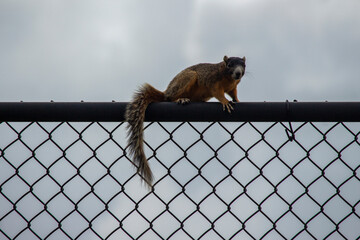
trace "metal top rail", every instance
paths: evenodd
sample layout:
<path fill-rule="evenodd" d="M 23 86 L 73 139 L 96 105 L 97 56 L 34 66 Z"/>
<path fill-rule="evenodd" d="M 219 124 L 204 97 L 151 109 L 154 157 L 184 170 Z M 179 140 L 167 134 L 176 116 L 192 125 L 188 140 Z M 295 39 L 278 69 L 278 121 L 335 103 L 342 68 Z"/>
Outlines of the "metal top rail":
<path fill-rule="evenodd" d="M 156 103 L 150 104 L 146 112 L 146 121 L 180 122 L 184 121 L 201 122 L 210 122 L 214 121 L 235 122 L 247 121 L 258 122 L 267 122 L 271 121 L 280 122 L 284 121 L 301 122 L 356 122 L 360 121 L 360 102 L 287 102 L 243 102 L 234 104 L 234 110 L 230 115 L 227 111 L 222 111 L 222 106 L 217 102 L 195 102 L 185 105 L 181 105 L 169 102 Z M 0 121 L 27 122 L 25 121 L 38 122 L 112 122 L 124 121 L 124 114 L 127 102 L 0 102 Z"/>

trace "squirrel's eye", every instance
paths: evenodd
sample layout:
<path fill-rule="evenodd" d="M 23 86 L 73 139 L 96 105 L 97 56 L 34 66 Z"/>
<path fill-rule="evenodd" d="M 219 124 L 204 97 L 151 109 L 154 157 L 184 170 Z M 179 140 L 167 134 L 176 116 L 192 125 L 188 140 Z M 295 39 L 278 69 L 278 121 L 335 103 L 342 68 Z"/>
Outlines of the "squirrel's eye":
<path fill-rule="evenodd" d="M 230 68 L 232 67 L 232 64 L 228 64 L 227 67 Z"/>

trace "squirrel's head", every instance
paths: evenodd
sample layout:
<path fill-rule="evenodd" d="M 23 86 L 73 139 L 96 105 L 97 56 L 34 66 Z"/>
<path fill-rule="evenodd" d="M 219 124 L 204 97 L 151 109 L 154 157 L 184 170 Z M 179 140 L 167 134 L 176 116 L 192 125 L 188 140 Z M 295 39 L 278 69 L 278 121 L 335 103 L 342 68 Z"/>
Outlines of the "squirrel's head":
<path fill-rule="evenodd" d="M 239 80 L 243 77 L 245 73 L 246 63 L 246 57 L 244 56 L 243 58 L 235 57 L 230 57 L 230 58 L 226 56 L 225 55 L 223 59 L 226 65 L 226 69 L 227 71 L 231 76 L 234 80 Z"/>

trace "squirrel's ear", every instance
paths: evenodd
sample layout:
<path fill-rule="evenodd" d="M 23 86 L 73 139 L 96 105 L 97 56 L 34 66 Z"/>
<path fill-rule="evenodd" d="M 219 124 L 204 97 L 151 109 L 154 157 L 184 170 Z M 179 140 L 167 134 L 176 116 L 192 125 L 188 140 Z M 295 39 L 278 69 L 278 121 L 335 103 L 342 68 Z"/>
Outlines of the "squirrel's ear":
<path fill-rule="evenodd" d="M 246 62 L 246 57 L 244 55 L 242 59 L 245 61 L 243 62 Z"/>
<path fill-rule="evenodd" d="M 228 61 L 228 57 L 225 55 L 223 59 L 226 64 Z"/>

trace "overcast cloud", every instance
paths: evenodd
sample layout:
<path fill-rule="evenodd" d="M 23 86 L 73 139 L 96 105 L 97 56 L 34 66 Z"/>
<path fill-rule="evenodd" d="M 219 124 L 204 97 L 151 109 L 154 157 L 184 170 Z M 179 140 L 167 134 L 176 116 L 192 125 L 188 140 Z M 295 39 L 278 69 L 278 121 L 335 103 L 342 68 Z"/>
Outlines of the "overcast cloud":
<path fill-rule="evenodd" d="M 356 0 L 340 1 L 333 0 L 321 1 L 251 0 L 237 1 L 233 0 L 213 1 L 207 0 L 187 1 L 182 0 L 172 1 L 163 0 L 149 1 L 95 1 L 91 0 L 59 1 L 25 1 L 1 0 L 0 8 L 0 101 L 112 101 L 128 101 L 134 91 L 140 84 L 147 82 L 163 91 L 171 79 L 185 67 L 201 62 L 221 62 L 223 55 L 247 57 L 247 75 L 239 86 L 239 101 L 281 101 L 297 99 L 301 101 L 344 101 L 359 100 L 360 77 L 360 30 L 360 2 Z"/>
<path fill-rule="evenodd" d="M 359 101 L 360 51 L 360 0 L 317 0 L 288 1 L 284 0 L 172 0 L 123 0 L 119 1 L 71 0 L 0 0 L 0 101 L 129 101 L 136 88 L 144 82 L 148 82 L 160 90 L 164 90 L 173 77 L 185 67 L 201 62 L 220 62 L 225 54 L 229 56 L 247 56 L 247 72 L 238 90 L 240 101 L 281 101 L 296 99 L 300 101 Z M 46 145 L 40 135 L 30 127 L 26 127 L 29 134 L 24 133 L 21 141 L 13 142 L 13 129 L 6 135 L 8 128 L 3 124 L 2 148 L 6 147 L 6 159 L 15 159 L 15 163 L 32 156 L 28 149 L 23 153 L 16 148 L 16 142 L 22 146 L 28 136 L 33 144 L 38 138 L 45 150 Z M 278 125 L 270 135 L 266 135 L 267 141 L 250 148 L 251 159 L 266 160 L 272 157 L 273 152 L 268 145 L 288 141 L 282 126 Z M 65 124 L 56 131 L 60 134 L 56 143 L 66 149 L 67 157 L 75 162 L 87 158 L 88 146 L 83 149 L 77 145 L 67 148 L 66 141 L 72 142 L 72 129 Z M 188 146 L 194 129 L 184 125 L 183 130 L 189 139 L 180 137 L 175 133 L 176 147 L 171 141 L 157 152 L 157 157 L 169 166 L 174 163 L 169 160 L 168 153 L 174 154 L 176 160 L 183 154 L 178 144 Z M 356 142 L 352 142 L 351 152 L 340 147 L 343 161 L 326 168 L 326 177 L 333 176 L 340 182 L 353 174 L 341 164 L 345 160 L 356 163 Z M 348 130 L 336 132 L 331 135 L 311 153 L 313 159 L 334 159 L 338 155 L 325 144 L 354 138 Z M 93 148 L 106 164 L 122 154 L 117 147 L 108 149 L 105 145 L 100 148 L 101 135 L 89 128 L 85 134 L 85 142 L 96 143 Z M 107 236 L 119 224 L 109 215 L 102 215 L 93 224 L 95 230 Z M 237 134 L 246 138 L 239 137 L 236 141 L 247 148 L 259 140 L 259 133 L 246 124 Z M 305 151 L 290 142 L 279 153 L 292 164 L 305 156 Z M 184 160 L 172 174 L 181 182 L 185 182 L 198 173 Z M 204 135 L 205 140 L 213 145 L 222 144 L 229 137 L 222 127 L 215 125 L 212 133 Z M 296 168 L 295 174 L 305 182 L 310 182 L 317 173 L 309 161 L 303 161 L 304 166 Z M 120 194 L 109 209 L 120 216 L 135 206 Z M 305 127 L 296 132 L 297 141 L 305 145 L 322 139 L 318 132 L 314 134 Z M 187 194 L 198 201 L 210 186 L 194 181 L 186 186 Z M 208 146 L 201 142 L 186 154 L 195 163 L 207 158 Z M 246 183 L 258 170 L 245 159 L 241 163 L 237 177 Z M 157 148 L 168 135 L 161 137 L 165 130 L 154 124 L 147 129 L 148 136 L 157 135 L 150 143 L 153 149 Z M 177 193 L 179 186 L 170 179 L 158 184 L 156 191 L 166 193 L 165 200 Z M 15 182 L 2 186 L 6 196 L 20 196 L 29 186 Z M 345 221 L 339 220 L 341 230 L 354 237 L 357 233 L 358 219 L 354 216 Z M 326 182 L 310 188 L 310 193 L 324 200 L 334 189 Z M 345 218 L 350 212 L 349 206 L 340 205 L 328 211 L 329 205 L 325 206 L 326 213 L 337 219 Z M 236 155 L 243 156 L 243 151 L 230 142 L 231 151 L 226 152 L 226 146 L 219 151 L 219 158 L 229 161 Z M 342 184 L 341 192 L 358 202 L 357 181 Z M 107 199 L 119 187 L 103 182 L 96 186 L 96 193 Z M 202 169 L 209 181 L 219 181 L 223 167 L 208 164 L 210 170 Z M 265 171 L 267 175 L 280 179 L 287 171 L 277 167 L 279 163 L 275 158 Z M 23 222 L 9 218 L 2 222 L 2 228 L 15 235 Z M 36 175 L 36 168 L 26 165 L 19 170 L 22 177 L 34 178 L 43 174 L 44 169 L 40 166 Z M 118 161 L 118 167 L 113 168 L 121 181 L 130 175 L 128 161 Z M 106 170 L 98 168 L 96 164 L 82 169 L 82 173 L 89 173 L 89 181 L 95 181 Z M 139 208 L 152 209 L 146 214 L 163 211 L 164 206 L 151 199 L 151 195 Z M 261 182 L 250 187 L 250 194 L 260 201 L 268 184 Z M 252 212 L 255 204 L 247 201 L 232 205 L 232 211 L 245 206 L 245 212 L 235 212 L 243 218 Z M 80 198 L 87 189 L 73 181 L 74 186 L 67 186 L 73 199 Z M 36 150 L 37 158 L 44 156 L 49 162 L 58 155 L 59 149 L 49 147 L 42 153 Z M 125 186 L 139 200 L 145 193 L 145 188 L 138 189 L 139 183 L 134 181 Z M 127 230 L 147 228 L 148 222 L 138 225 L 137 217 L 126 217 Z M 50 172 L 64 182 L 72 172 L 67 172 L 66 161 L 58 169 Z M 51 224 L 43 224 L 44 219 L 30 222 L 45 236 L 51 231 Z M 216 226 L 229 234 L 238 227 L 230 224 L 232 219 L 218 221 Z M 37 196 L 49 197 L 52 193 L 47 185 L 36 184 Z M 32 205 L 36 200 L 22 200 L 26 204 L 25 213 L 42 211 L 42 204 L 38 209 Z M 311 203 L 299 203 L 299 211 L 309 215 L 320 210 L 312 210 Z M 332 223 L 325 224 L 312 218 L 310 226 L 319 230 L 333 227 Z M 101 211 L 89 199 L 89 203 L 82 203 L 88 210 L 82 212 L 91 215 Z M 207 213 L 215 217 L 221 206 L 217 202 L 209 202 Z M 165 170 L 152 159 L 155 176 L 160 179 Z M 263 234 L 257 228 L 260 220 L 255 217 L 253 228 L 250 220 L 247 224 L 247 230 Z M 229 181 L 223 191 L 224 197 L 235 193 L 233 184 Z M 178 204 L 189 212 L 194 207 L 179 196 Z M 283 191 L 296 192 L 291 180 L 287 180 Z M 171 232 L 174 225 L 156 222 L 166 227 L 159 230 Z M 118 142 L 124 146 L 123 130 L 119 130 Z M 64 229 L 70 228 L 73 217 L 63 222 Z M 1 167 L 7 177 L 14 169 Z M 188 229 L 207 226 L 196 219 L 197 224 Z M 287 233 L 298 232 L 286 223 Z M 280 204 L 269 213 L 281 213 Z M 14 208 L 6 199 L 8 211 Z M 77 224 L 72 233 L 83 227 Z M 58 209 L 52 210 L 50 203 L 50 211 L 56 215 Z M 51 204 L 64 203 L 61 199 Z M 186 216 L 186 211 L 178 215 Z"/>

